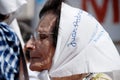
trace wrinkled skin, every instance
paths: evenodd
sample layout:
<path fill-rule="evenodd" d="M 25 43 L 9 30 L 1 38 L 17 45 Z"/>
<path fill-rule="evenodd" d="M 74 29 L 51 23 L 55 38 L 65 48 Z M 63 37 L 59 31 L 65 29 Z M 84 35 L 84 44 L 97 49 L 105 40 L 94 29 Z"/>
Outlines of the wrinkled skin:
<path fill-rule="evenodd" d="M 44 33 L 41 35 L 40 34 L 41 39 L 40 40 L 36 40 L 33 38 L 32 38 L 26 43 L 25 48 L 26 49 L 30 51 L 30 69 L 34 71 L 36 71 L 49 70 L 51 66 L 52 62 L 52 59 L 55 51 L 55 47 L 53 45 L 53 39 L 52 35 L 49 35 L 50 32 L 51 34 L 54 27 L 56 19 L 56 15 L 52 14 L 54 13 L 50 11 L 48 12 L 42 17 L 40 21 L 37 30 L 36 28 L 36 32 Z M 43 34 L 45 33 L 49 33 L 47 34 Z"/>

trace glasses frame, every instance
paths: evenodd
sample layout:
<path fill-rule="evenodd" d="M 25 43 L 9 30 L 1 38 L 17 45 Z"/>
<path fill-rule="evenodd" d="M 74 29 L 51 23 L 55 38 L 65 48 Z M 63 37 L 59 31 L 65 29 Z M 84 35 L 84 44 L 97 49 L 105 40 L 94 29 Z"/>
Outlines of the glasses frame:
<path fill-rule="evenodd" d="M 39 36 L 44 35 L 51 37 L 48 35 L 54 35 L 54 33 L 50 32 L 52 33 L 44 33 L 46 32 L 42 33 L 38 32 L 35 31 L 31 36 L 32 39 L 37 40 L 41 40 L 41 37 Z"/>

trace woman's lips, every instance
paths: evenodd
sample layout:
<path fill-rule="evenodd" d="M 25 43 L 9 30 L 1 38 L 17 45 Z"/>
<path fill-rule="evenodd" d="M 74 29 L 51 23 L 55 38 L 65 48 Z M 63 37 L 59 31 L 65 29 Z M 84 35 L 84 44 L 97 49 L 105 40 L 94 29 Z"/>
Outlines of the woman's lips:
<path fill-rule="evenodd" d="M 30 57 L 30 61 L 37 62 L 41 62 L 42 61 L 41 57 Z"/>

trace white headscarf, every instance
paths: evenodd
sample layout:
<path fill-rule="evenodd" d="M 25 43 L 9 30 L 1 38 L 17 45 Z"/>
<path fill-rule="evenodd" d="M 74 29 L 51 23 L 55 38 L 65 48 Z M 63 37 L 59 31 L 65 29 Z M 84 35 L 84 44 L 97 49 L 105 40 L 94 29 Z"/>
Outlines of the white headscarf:
<path fill-rule="evenodd" d="M 42 80 L 50 80 L 48 77 L 48 76 L 53 77 L 60 77 L 69 76 L 77 74 L 95 72 L 107 72 L 115 70 L 120 70 L 120 56 L 113 43 L 109 35 L 99 23 L 98 21 L 89 14 L 84 11 L 80 10 L 81 9 L 74 8 L 64 3 L 62 3 L 61 13 L 60 20 L 59 31 L 57 45 L 55 54 L 53 59 L 53 63 L 51 68 L 49 72 L 45 71 L 41 72 L 42 75 L 44 74 L 44 78 L 47 78 L 45 79 L 42 78 Z"/>
<path fill-rule="evenodd" d="M 24 4 L 26 3 L 26 0 L 0 0 L 0 12 L 1 14 L 5 14 L 5 15 L 16 11 L 17 10 Z"/>
<path fill-rule="evenodd" d="M 8 19 L 7 19 L 4 21 L 8 24 L 10 24 L 10 25 L 16 32 L 21 42 L 23 48 L 24 45 L 24 42 L 22 38 L 22 36 L 20 32 L 18 24 L 16 18 L 22 11 L 21 11 L 23 7 L 27 2 L 26 0 L 0 0 L 0 14 L 6 15 L 10 14 Z"/>

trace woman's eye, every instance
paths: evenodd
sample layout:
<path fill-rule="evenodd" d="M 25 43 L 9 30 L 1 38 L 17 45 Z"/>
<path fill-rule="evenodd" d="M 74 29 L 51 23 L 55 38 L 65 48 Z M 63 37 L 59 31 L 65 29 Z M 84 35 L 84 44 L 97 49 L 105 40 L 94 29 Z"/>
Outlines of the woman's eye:
<path fill-rule="evenodd" d="M 48 38 L 48 35 L 44 34 L 40 34 L 39 36 L 40 40 L 42 40 Z"/>

